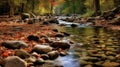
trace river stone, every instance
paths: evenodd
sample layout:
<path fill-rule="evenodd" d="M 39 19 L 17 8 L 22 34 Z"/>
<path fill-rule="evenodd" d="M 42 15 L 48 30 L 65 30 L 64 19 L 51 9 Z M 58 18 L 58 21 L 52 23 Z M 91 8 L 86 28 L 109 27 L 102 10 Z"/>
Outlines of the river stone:
<path fill-rule="evenodd" d="M 27 65 L 24 60 L 23 60 L 20 58 L 16 56 L 10 56 L 6 58 L 5 61 L 5 67 L 27 67 Z"/>
<path fill-rule="evenodd" d="M 55 67 L 65 67 L 62 65 L 55 65 Z"/>
<path fill-rule="evenodd" d="M 111 51 L 107 51 L 106 54 L 106 55 L 110 55 L 114 56 L 118 55 L 116 53 Z"/>
<path fill-rule="evenodd" d="M 28 61 L 26 62 L 31 63 L 32 61 L 32 63 L 36 61 L 37 58 L 33 56 L 29 56 L 31 57 L 25 59 L 25 61 Z"/>
<path fill-rule="evenodd" d="M 30 18 L 30 14 L 28 13 L 22 13 L 21 16 L 22 20 L 25 20 L 26 18 Z"/>
<path fill-rule="evenodd" d="M 117 59 L 113 56 L 107 56 L 106 58 L 109 60 L 114 61 Z"/>
<path fill-rule="evenodd" d="M 54 35 L 56 36 L 54 37 L 64 37 L 64 34 L 60 33 L 58 33 Z"/>
<path fill-rule="evenodd" d="M 28 44 L 24 43 L 26 42 L 20 41 L 4 41 L 3 43 L 2 41 L 2 46 L 3 46 L 10 49 L 20 49 L 22 47 L 26 48 L 27 46 L 28 48 Z"/>
<path fill-rule="evenodd" d="M 70 44 L 69 44 L 65 42 L 54 42 L 50 44 L 51 47 L 56 48 L 60 48 L 64 50 L 69 49 L 70 48 Z"/>
<path fill-rule="evenodd" d="M 90 65 L 86 65 L 83 67 L 93 67 L 93 66 L 89 64 Z"/>
<path fill-rule="evenodd" d="M 114 62 L 109 62 L 107 61 L 103 63 L 102 66 L 105 67 L 118 67 L 120 64 L 120 63 Z"/>
<path fill-rule="evenodd" d="M 46 54 L 51 51 L 52 51 L 52 47 L 45 45 L 37 45 L 33 47 L 32 52 L 36 52 L 40 54 Z"/>
<path fill-rule="evenodd" d="M 43 21 L 42 24 L 44 25 L 46 25 L 51 24 L 47 21 Z"/>
<path fill-rule="evenodd" d="M 33 63 L 34 65 L 35 66 L 44 64 L 46 62 L 41 58 L 38 59 Z"/>
<path fill-rule="evenodd" d="M 35 23 L 37 19 L 29 19 L 27 23 L 30 24 L 34 24 Z"/>
<path fill-rule="evenodd" d="M 101 66 L 103 62 L 104 61 L 98 61 L 100 62 L 96 62 L 93 64 L 97 67 L 101 67 Z"/>
<path fill-rule="evenodd" d="M 61 53 L 60 51 L 60 56 L 64 56 L 68 55 L 68 53 L 64 51 L 62 51 Z"/>
<path fill-rule="evenodd" d="M 52 31 L 57 32 L 59 32 L 58 29 L 52 29 Z"/>
<path fill-rule="evenodd" d="M 49 56 L 46 54 L 41 54 L 41 57 L 45 60 L 49 59 Z"/>
<path fill-rule="evenodd" d="M 73 28 L 79 26 L 76 24 L 71 24 L 71 28 L 72 26 Z"/>
<path fill-rule="evenodd" d="M 86 61 L 95 62 L 99 61 L 99 58 L 95 57 L 81 57 L 81 59 Z"/>
<path fill-rule="evenodd" d="M 49 57 L 50 60 L 54 60 L 54 59 L 58 58 L 59 54 L 59 52 L 57 51 L 52 51 L 48 53 L 47 53 Z"/>
<path fill-rule="evenodd" d="M 15 56 L 17 56 L 23 59 L 31 57 L 30 56 L 30 55 L 27 51 L 23 50 L 15 50 Z"/>
<path fill-rule="evenodd" d="M 70 36 L 70 34 L 66 32 L 60 32 L 64 34 L 64 36 Z"/>
<path fill-rule="evenodd" d="M 48 23 L 53 23 L 58 24 L 59 23 L 57 19 L 56 18 L 53 18 L 48 20 L 50 22 Z"/>
<path fill-rule="evenodd" d="M 81 66 L 88 65 L 88 64 L 92 64 L 94 63 L 83 60 L 80 60 L 80 62 L 79 62 Z"/>
<path fill-rule="evenodd" d="M 39 37 L 38 36 L 30 35 L 26 38 L 30 41 L 37 41 L 38 42 L 39 41 Z"/>

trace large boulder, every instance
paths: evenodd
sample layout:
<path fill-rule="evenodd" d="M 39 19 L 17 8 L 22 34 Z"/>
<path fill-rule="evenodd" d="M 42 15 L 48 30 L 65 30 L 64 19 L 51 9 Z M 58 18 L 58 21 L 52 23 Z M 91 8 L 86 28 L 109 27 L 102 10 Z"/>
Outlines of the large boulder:
<path fill-rule="evenodd" d="M 32 52 L 36 52 L 40 54 L 46 54 L 51 51 L 52 51 L 52 47 L 45 45 L 37 45 L 33 47 Z"/>
<path fill-rule="evenodd" d="M 31 57 L 30 56 L 30 54 L 24 50 L 15 50 L 15 56 L 17 56 L 23 59 Z"/>
<path fill-rule="evenodd" d="M 26 42 L 20 41 L 4 41 L 4 43 L 3 41 L 1 45 L 7 48 L 12 49 L 20 49 L 22 47 L 26 48 L 27 46 L 28 48 L 28 44 L 24 43 Z"/>
<path fill-rule="evenodd" d="M 48 53 L 49 58 L 50 60 L 54 60 L 54 59 L 58 58 L 59 54 L 59 52 L 57 51 L 52 51 Z"/>
<path fill-rule="evenodd" d="M 24 60 L 23 60 L 20 58 L 16 56 L 10 56 L 6 58 L 5 61 L 5 66 L 3 67 L 27 67 L 27 65 Z"/>
<path fill-rule="evenodd" d="M 69 44 L 65 42 L 54 42 L 50 44 L 51 47 L 56 48 L 60 48 L 64 50 L 69 49 L 70 48 L 70 44 Z"/>

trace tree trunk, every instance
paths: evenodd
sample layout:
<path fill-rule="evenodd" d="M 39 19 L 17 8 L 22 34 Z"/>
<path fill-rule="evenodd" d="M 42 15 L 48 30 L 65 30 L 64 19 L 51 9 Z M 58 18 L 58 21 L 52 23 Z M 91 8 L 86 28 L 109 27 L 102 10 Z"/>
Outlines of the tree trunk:
<path fill-rule="evenodd" d="M 76 9 L 75 4 L 75 0 L 73 0 L 73 14 L 76 14 Z"/>
<path fill-rule="evenodd" d="M 8 0 L 9 10 L 9 17 L 13 17 L 14 15 L 14 4 L 13 6 L 12 0 Z"/>
<path fill-rule="evenodd" d="M 97 16 L 101 14 L 100 7 L 100 0 L 93 0 L 94 4 L 94 15 Z"/>
<path fill-rule="evenodd" d="M 53 15 L 53 10 L 54 4 L 52 4 L 56 1 L 55 0 L 51 0 L 50 5 L 50 14 Z"/>
<path fill-rule="evenodd" d="M 25 5 L 24 3 L 21 3 L 21 13 L 25 12 L 24 11 Z"/>
<path fill-rule="evenodd" d="M 32 13 L 34 13 L 35 6 L 35 2 L 36 1 L 32 0 L 33 1 L 32 4 Z"/>

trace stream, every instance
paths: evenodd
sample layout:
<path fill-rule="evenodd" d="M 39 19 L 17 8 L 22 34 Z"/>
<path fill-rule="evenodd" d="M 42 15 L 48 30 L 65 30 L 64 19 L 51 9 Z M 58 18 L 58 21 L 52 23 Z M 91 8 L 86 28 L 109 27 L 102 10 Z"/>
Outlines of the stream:
<path fill-rule="evenodd" d="M 107 44 L 119 44 L 119 37 L 118 39 L 120 31 L 112 31 L 105 28 L 93 27 L 92 27 L 88 25 L 92 23 L 84 24 L 82 25 L 77 23 L 78 27 L 73 28 L 69 26 L 73 23 L 62 21 L 63 20 L 59 20 L 59 24 L 66 24 L 66 26 L 56 26 L 56 27 L 58 30 L 66 32 L 71 34 L 72 35 L 68 38 L 71 40 L 75 42 L 75 44 L 68 52 L 69 55 L 63 57 L 59 57 L 59 58 L 55 60 L 55 64 L 59 64 L 64 66 L 62 67 L 85 67 L 80 64 L 82 64 L 81 62 L 81 58 L 88 56 L 87 51 L 89 50 L 97 50 L 98 47 L 97 47 L 94 49 L 95 48 L 90 46 L 90 47 L 88 46 L 93 44 L 98 46 L 103 45 L 105 46 Z M 85 45 L 85 47 L 81 48 L 81 46 L 82 46 Z"/>

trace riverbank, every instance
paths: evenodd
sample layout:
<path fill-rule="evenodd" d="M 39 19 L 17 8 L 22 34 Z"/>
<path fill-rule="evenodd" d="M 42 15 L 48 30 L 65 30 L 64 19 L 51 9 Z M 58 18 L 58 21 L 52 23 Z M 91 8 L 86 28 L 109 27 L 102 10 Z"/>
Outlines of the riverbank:
<path fill-rule="evenodd" d="M 64 33 L 66 32 L 60 32 L 59 30 L 55 29 L 53 25 L 51 24 L 43 25 L 45 24 L 37 23 L 32 24 L 22 23 L 17 23 L 10 21 L 8 22 L 1 22 L 0 25 L 0 65 L 6 67 L 12 67 L 12 65 L 14 65 L 18 67 L 26 67 L 35 66 L 46 67 L 50 67 L 63 66 L 61 65 L 54 65 L 54 64 L 53 60 L 59 57 L 59 56 L 63 56 L 67 55 L 67 52 L 66 52 L 70 47 L 69 41 L 67 42 L 62 42 L 62 38 L 67 36 Z M 17 60 L 18 64 L 16 64 L 15 60 Z M 21 64 L 18 63 L 23 63 Z"/>

